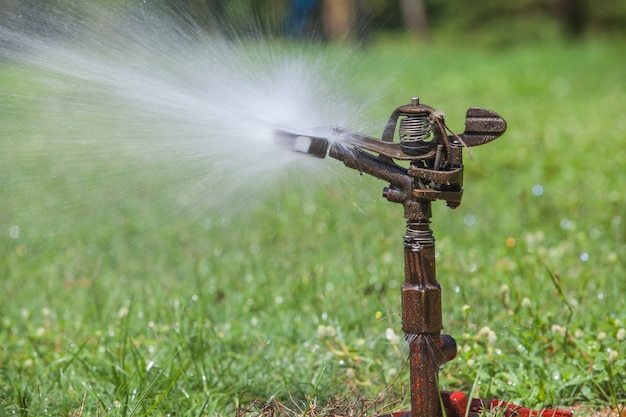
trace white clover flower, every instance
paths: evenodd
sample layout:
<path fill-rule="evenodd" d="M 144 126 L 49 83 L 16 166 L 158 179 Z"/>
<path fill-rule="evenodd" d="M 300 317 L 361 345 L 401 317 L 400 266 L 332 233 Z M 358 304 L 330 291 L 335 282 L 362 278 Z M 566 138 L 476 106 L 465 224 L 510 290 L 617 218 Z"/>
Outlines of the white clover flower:
<path fill-rule="evenodd" d="M 468 304 L 464 304 L 462 307 L 462 312 L 465 316 L 466 315 L 471 311 L 471 306 Z"/>
<path fill-rule="evenodd" d="M 356 371 L 352 368 L 347 368 L 346 371 L 346 375 L 348 379 L 354 379 L 356 376 Z"/>
<path fill-rule="evenodd" d="M 524 297 L 521 301 L 521 306 L 524 308 L 531 308 L 532 306 L 532 302 L 528 297 Z"/>
<path fill-rule="evenodd" d="M 391 338 L 395 336 L 395 331 L 391 328 L 386 328 L 385 331 L 385 337 L 387 340 L 391 340 Z"/>
<path fill-rule="evenodd" d="M 326 333 L 327 337 L 333 338 L 334 337 L 337 335 L 337 332 L 335 328 L 331 326 L 326 326 Z"/>
<path fill-rule="evenodd" d="M 129 311 L 128 307 L 121 307 L 118 312 L 118 316 L 119 318 L 123 318 L 127 316 L 129 312 Z"/>
<path fill-rule="evenodd" d="M 386 339 L 390 341 L 391 344 L 396 345 L 400 344 L 401 340 L 400 336 L 396 334 L 394 330 L 391 328 L 387 328 L 385 331 L 385 335 Z"/>
<path fill-rule="evenodd" d="M 317 328 L 317 338 L 322 340 L 326 338 L 326 327 L 323 325 L 319 325 Z"/>
<path fill-rule="evenodd" d="M 478 335 L 479 337 L 482 336 L 487 335 L 492 331 L 489 326 L 484 326 L 478 331 Z"/>
<path fill-rule="evenodd" d="M 550 329 L 552 333 L 553 333 L 561 335 L 565 335 L 567 329 L 566 328 L 556 324 L 553 324 Z"/>
<path fill-rule="evenodd" d="M 608 361 L 611 363 L 615 362 L 618 356 L 618 352 L 614 350 L 610 350 L 609 348 L 608 353 Z"/>
<path fill-rule="evenodd" d="M 597 339 L 601 341 L 605 340 L 607 338 L 607 334 L 604 332 L 599 332 L 597 336 Z"/>
<path fill-rule="evenodd" d="M 620 328 L 617 332 L 616 337 L 618 341 L 623 341 L 625 338 L 626 340 L 626 331 L 624 328 Z"/>
<path fill-rule="evenodd" d="M 490 345 L 494 345 L 495 344 L 497 340 L 497 336 L 495 332 L 494 331 L 490 331 L 487 336 L 488 336 L 488 342 Z"/>

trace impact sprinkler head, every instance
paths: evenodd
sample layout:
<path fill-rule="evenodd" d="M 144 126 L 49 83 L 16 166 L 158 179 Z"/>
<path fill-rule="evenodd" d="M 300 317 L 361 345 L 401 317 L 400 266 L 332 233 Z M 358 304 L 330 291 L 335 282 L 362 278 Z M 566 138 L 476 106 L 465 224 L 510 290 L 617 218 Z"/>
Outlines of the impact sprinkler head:
<path fill-rule="evenodd" d="M 409 104 L 398 107 L 392 113 L 379 139 L 339 127 L 324 127 L 312 129 L 311 134 L 277 130 L 274 139 L 277 144 L 290 150 L 322 158 L 328 156 L 341 161 L 348 167 L 383 180 L 390 184 L 383 189 L 383 197 L 392 202 L 402 204 L 407 222 L 403 241 L 405 280 L 402 286 L 402 327 L 409 345 L 412 411 L 394 413 L 391 417 L 443 417 L 456 417 L 477 416 L 484 411 L 497 407 L 504 410 L 503 416 L 571 417 L 571 412 L 559 410 L 533 411 L 497 400 L 469 400 L 462 392 L 440 392 L 438 385 L 438 372 L 442 364 L 453 359 L 456 354 L 456 343 L 452 337 L 440 333 L 443 329 L 440 286 L 436 279 L 435 238 L 430 228 L 431 202 L 443 199 L 451 209 L 460 206 L 463 189 L 462 149 L 489 143 L 502 135 L 506 129 L 506 121 L 494 111 L 474 107 L 467 109 L 464 132 L 458 135 L 446 126 L 443 112 L 422 104 L 415 96 Z"/>
<path fill-rule="evenodd" d="M 313 128 L 310 134 L 276 129 L 274 139 L 277 144 L 291 150 L 322 158 L 327 155 L 343 162 L 346 166 L 389 182 L 390 186 L 384 189 L 383 196 L 390 201 L 403 204 L 405 208 L 405 217 L 411 218 L 415 200 L 422 198 L 432 201 L 439 199 L 446 201 L 451 208 L 458 207 L 461 201 L 463 172 L 462 149 L 487 143 L 502 135 L 506 129 L 506 123 L 502 117 L 493 111 L 480 108 L 467 109 L 464 132 L 457 135 L 445 125 L 445 114 L 419 102 L 419 98 L 413 97 L 410 104 L 398 107 L 392 112 L 380 139 L 336 126 Z M 410 161 L 409 168 L 396 163 Z M 394 141 L 396 133 L 400 140 Z"/>

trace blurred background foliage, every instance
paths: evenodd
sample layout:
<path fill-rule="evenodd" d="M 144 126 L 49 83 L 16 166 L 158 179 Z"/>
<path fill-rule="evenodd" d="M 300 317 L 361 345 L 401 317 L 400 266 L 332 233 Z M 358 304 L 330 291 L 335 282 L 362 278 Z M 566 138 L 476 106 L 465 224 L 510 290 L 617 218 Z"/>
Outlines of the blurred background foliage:
<path fill-rule="evenodd" d="M 355 40 L 364 43 L 373 35 L 392 32 L 398 33 L 409 32 L 423 42 L 430 42 L 433 36 L 458 38 L 462 34 L 463 39 L 490 41 L 497 46 L 505 46 L 514 42 L 533 40 L 556 35 L 577 40 L 589 36 L 624 36 L 626 32 L 626 3 L 622 0 L 519 0 L 512 2 L 493 0 L 477 0 L 470 2 L 446 0 L 195 0 L 96 0 L 81 2 L 70 0 L 0 0 L 0 18 L 39 8 L 40 15 L 60 13 L 71 5 L 73 11 L 95 4 L 116 7 L 140 3 L 165 6 L 203 30 L 235 33 L 239 36 L 247 31 L 258 34 L 259 27 L 275 36 L 315 39 L 321 41 Z"/>

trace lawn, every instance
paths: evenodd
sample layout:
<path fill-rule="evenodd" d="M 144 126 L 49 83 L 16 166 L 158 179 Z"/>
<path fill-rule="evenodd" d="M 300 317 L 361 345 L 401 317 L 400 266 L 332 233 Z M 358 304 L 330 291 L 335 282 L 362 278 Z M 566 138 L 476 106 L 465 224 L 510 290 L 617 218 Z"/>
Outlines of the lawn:
<path fill-rule="evenodd" d="M 0 261 L 0 415 L 160 415 L 195 416 L 261 412 L 266 405 L 301 416 L 315 403 L 321 416 L 323 405 L 366 407 L 369 399 L 376 402 L 369 410 L 400 410 L 408 408 L 407 349 L 401 337 L 400 289 L 403 279 L 402 240 L 404 225 L 401 208 L 379 197 L 384 183 L 347 169 L 335 160 L 297 160 L 277 170 L 263 153 L 254 171 L 255 157 L 218 159 L 209 152 L 188 160 L 162 149 L 126 146 L 120 128 L 87 112 L 80 127 L 63 122 L 86 98 L 63 96 L 39 69 L 5 61 L 0 76 L 1 170 Z M 440 388 L 502 399 L 532 407 L 618 407 L 626 402 L 626 235 L 624 165 L 626 158 L 626 65 L 623 42 L 592 40 L 570 43 L 555 41 L 477 48 L 453 44 L 416 45 L 404 38 L 389 37 L 349 52 L 342 46 L 307 45 L 302 55 L 325 55 L 333 64 L 326 77 L 344 76 L 340 92 L 358 98 L 351 128 L 379 135 L 390 112 L 418 94 L 423 102 L 446 112 L 449 127 L 460 132 L 466 108 L 479 105 L 499 112 L 509 123 L 504 137 L 465 155 L 465 195 L 456 211 L 435 202 L 432 227 L 437 238 L 438 281 L 442 284 L 444 331 L 457 339 L 460 354 L 440 370 Z M 134 126 L 131 137 L 141 136 L 141 126 Z M 298 49 L 298 45 L 282 45 L 281 50 Z M 203 169 L 213 177 L 204 183 Z"/>

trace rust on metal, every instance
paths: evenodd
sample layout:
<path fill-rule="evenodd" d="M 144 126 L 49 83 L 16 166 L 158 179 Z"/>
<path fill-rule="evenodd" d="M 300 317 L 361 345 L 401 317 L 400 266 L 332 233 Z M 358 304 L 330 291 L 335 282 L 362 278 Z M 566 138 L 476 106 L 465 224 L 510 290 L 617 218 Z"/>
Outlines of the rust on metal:
<path fill-rule="evenodd" d="M 409 344 L 412 411 L 388 415 L 396 417 L 441 417 L 444 413 L 448 417 L 477 416 L 482 410 L 503 409 L 503 416 L 542 417 L 571 417 L 571 413 L 561 410 L 534 411 L 495 400 L 470 400 L 462 393 L 440 392 L 438 385 L 438 371 L 442 364 L 453 359 L 456 354 L 456 341 L 450 336 L 443 334 L 441 288 L 436 278 L 435 239 L 429 223 L 432 216 L 431 202 L 439 200 L 445 201 L 451 209 L 460 206 L 463 193 L 463 172 L 462 149 L 489 143 L 506 132 L 506 122 L 501 116 L 490 110 L 474 107 L 467 109 L 464 132 L 457 135 L 446 126 L 443 113 L 419 102 L 419 98 L 413 97 L 409 103 L 394 109 L 384 128 L 381 139 L 333 126 L 314 129 L 308 134 L 280 131 L 276 135 L 276 143 L 288 149 L 323 158 L 327 156 L 342 161 L 345 166 L 375 177 L 389 183 L 383 190 L 383 197 L 389 201 L 403 205 L 406 224 L 404 239 L 404 264 L 405 280 L 401 289 L 402 311 L 402 326 Z"/>

